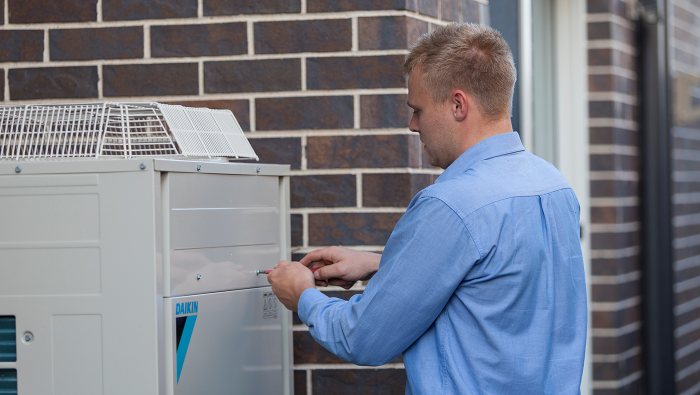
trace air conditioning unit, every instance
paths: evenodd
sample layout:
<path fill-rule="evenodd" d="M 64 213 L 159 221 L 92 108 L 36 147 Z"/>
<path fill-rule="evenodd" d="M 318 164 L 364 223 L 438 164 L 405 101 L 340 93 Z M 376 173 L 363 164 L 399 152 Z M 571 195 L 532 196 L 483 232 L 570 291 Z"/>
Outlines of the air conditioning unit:
<path fill-rule="evenodd" d="M 187 108 L 153 103 L 100 103 L 96 104 L 0 106 L 0 394 L 169 394 L 293 394 L 291 313 L 278 302 L 264 276 L 255 274 L 258 269 L 270 269 L 280 260 L 290 258 L 289 165 L 234 163 L 229 159 L 258 159 L 230 111 Z"/>

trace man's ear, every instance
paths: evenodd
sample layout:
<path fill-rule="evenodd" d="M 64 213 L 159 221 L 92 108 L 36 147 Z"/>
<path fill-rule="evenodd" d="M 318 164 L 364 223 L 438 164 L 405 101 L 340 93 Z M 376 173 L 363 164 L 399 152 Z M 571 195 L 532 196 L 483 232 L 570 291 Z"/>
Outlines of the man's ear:
<path fill-rule="evenodd" d="M 469 108 L 469 105 L 466 93 L 460 90 L 455 90 L 452 94 L 451 100 L 453 115 L 456 121 L 460 122 L 466 119 Z"/>

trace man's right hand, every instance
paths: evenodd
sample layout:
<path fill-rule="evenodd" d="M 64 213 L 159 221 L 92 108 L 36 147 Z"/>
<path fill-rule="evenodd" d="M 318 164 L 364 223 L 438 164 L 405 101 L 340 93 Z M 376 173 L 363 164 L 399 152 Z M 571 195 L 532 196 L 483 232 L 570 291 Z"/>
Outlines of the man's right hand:
<path fill-rule="evenodd" d="M 370 279 L 378 269 L 381 258 L 381 254 L 360 251 L 334 246 L 310 252 L 299 262 L 305 266 L 321 267 L 314 274 L 316 284 L 321 286 L 334 285 L 349 289 L 357 281 L 366 281 Z"/>

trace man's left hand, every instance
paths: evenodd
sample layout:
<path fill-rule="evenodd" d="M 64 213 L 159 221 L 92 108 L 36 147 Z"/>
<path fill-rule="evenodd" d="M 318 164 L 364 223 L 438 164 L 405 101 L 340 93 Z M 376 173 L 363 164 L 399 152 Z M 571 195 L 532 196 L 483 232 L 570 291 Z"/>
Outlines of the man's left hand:
<path fill-rule="evenodd" d="M 311 288 L 315 288 L 315 283 L 314 276 L 309 269 L 298 262 L 282 261 L 275 266 L 273 271 L 267 277 L 268 281 L 272 286 L 272 290 L 283 305 L 288 309 L 294 311 L 298 311 L 298 303 L 302 293 L 307 289 Z"/>

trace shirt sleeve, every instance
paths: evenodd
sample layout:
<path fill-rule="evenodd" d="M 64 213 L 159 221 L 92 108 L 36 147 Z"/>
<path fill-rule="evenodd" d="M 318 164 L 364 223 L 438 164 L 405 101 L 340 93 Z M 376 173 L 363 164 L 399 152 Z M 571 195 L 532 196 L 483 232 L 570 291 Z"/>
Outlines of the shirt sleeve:
<path fill-rule="evenodd" d="M 433 323 L 474 264 L 479 260 L 480 254 L 467 228 L 457 213 L 441 200 L 433 197 L 419 197 L 412 203 L 396 226 L 384 250 L 378 271 L 369 282 L 361 295 L 355 295 L 348 301 L 327 297 L 315 289 L 307 289 L 300 297 L 298 315 L 308 327 L 314 339 L 335 355 L 355 364 L 374 366 L 385 364 L 400 354 L 418 339 Z"/>

